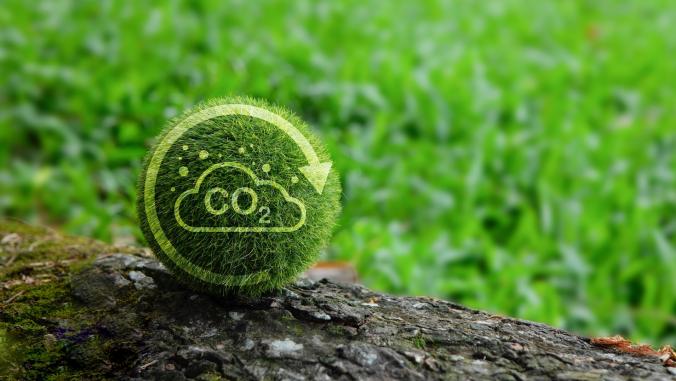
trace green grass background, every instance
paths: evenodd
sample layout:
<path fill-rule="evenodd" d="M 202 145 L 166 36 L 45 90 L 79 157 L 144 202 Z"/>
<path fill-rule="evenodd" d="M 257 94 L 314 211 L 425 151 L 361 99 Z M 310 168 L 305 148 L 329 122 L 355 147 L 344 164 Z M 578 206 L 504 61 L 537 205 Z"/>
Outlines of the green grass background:
<path fill-rule="evenodd" d="M 118 242 L 141 237 L 134 212 L 135 184 L 145 150 L 168 118 L 204 99 L 231 94 L 249 95 L 285 105 L 306 119 L 326 141 L 342 178 L 344 212 L 326 258 L 353 260 L 365 284 L 389 292 L 438 296 L 508 315 L 515 315 L 594 335 L 618 333 L 646 341 L 676 344 L 676 1 L 329 1 L 254 2 L 250 1 L 151 2 L 139 1 L 40 1 L 4 0 L 0 4 L 0 214 L 55 225 L 67 231 Z"/>

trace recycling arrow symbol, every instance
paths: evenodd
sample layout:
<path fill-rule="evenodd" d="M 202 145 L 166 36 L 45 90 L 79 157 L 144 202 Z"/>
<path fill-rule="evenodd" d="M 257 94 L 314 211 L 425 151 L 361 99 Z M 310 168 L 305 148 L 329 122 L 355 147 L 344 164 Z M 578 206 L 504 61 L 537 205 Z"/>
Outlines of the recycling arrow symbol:
<path fill-rule="evenodd" d="M 243 115 L 252 117 L 263 120 L 273 125 L 281 130 L 295 142 L 307 160 L 308 165 L 304 166 L 298 168 L 318 193 L 322 194 L 325 185 L 332 166 L 332 161 L 321 162 L 313 147 L 304 135 L 288 121 L 280 116 L 263 108 L 245 104 L 226 104 L 209 107 L 190 116 L 178 124 L 169 135 L 173 133 L 179 134 L 186 129 L 213 118 L 230 115 Z M 166 136 L 165 141 L 172 142 L 178 138 L 178 136 Z"/>

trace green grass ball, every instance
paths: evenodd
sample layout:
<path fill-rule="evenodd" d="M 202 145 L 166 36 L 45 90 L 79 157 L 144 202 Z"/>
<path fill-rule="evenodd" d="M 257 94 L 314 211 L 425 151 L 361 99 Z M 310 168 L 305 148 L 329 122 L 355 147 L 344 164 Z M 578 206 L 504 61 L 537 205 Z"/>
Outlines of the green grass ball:
<path fill-rule="evenodd" d="M 236 97 L 212 100 L 201 104 L 169 121 L 144 160 L 143 170 L 139 179 L 137 211 L 143 233 L 157 257 L 169 268 L 179 281 L 193 289 L 219 295 L 236 293 L 254 296 L 278 289 L 289 283 L 315 261 L 321 249 L 327 245 L 340 210 L 340 181 L 326 149 L 300 118 L 286 109 L 256 99 Z"/>

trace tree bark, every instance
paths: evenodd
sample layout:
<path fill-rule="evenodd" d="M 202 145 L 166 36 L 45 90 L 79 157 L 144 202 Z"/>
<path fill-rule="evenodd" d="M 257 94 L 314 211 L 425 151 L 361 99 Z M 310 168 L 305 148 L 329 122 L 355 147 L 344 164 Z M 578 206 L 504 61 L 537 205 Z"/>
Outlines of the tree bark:
<path fill-rule="evenodd" d="M 590 339 L 534 322 L 493 315 L 434 298 L 390 296 L 356 285 L 301 279 L 276 294 L 258 298 L 214 297 L 196 293 L 179 285 L 147 249 L 110 246 L 85 239 L 62 236 L 52 231 L 11 223 L 0 224 L 0 353 L 0 378 L 88 378 L 182 380 L 186 379 L 301 380 L 359 379 L 449 380 L 663 380 L 676 379 L 676 373 L 654 356 L 638 356 L 592 345 Z"/>

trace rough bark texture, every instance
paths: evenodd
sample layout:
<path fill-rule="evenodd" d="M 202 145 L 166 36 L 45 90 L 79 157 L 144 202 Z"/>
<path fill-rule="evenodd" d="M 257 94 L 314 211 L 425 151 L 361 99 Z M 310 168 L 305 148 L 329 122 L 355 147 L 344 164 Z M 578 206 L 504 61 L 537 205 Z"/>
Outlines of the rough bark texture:
<path fill-rule="evenodd" d="M 93 378 L 178 380 L 189 379 L 277 379 L 284 380 L 323 379 L 390 379 L 423 380 L 443 379 L 540 380 L 676 380 L 673 368 L 665 368 L 658 359 L 614 352 L 591 345 L 588 339 L 540 324 L 488 314 L 442 300 L 384 295 L 358 285 L 302 279 L 275 295 L 252 299 L 235 297 L 219 298 L 194 293 L 177 284 L 163 266 L 144 249 L 112 247 L 17 224 L 0 225 L 0 282 L 0 348 L 0 378 Z"/>

